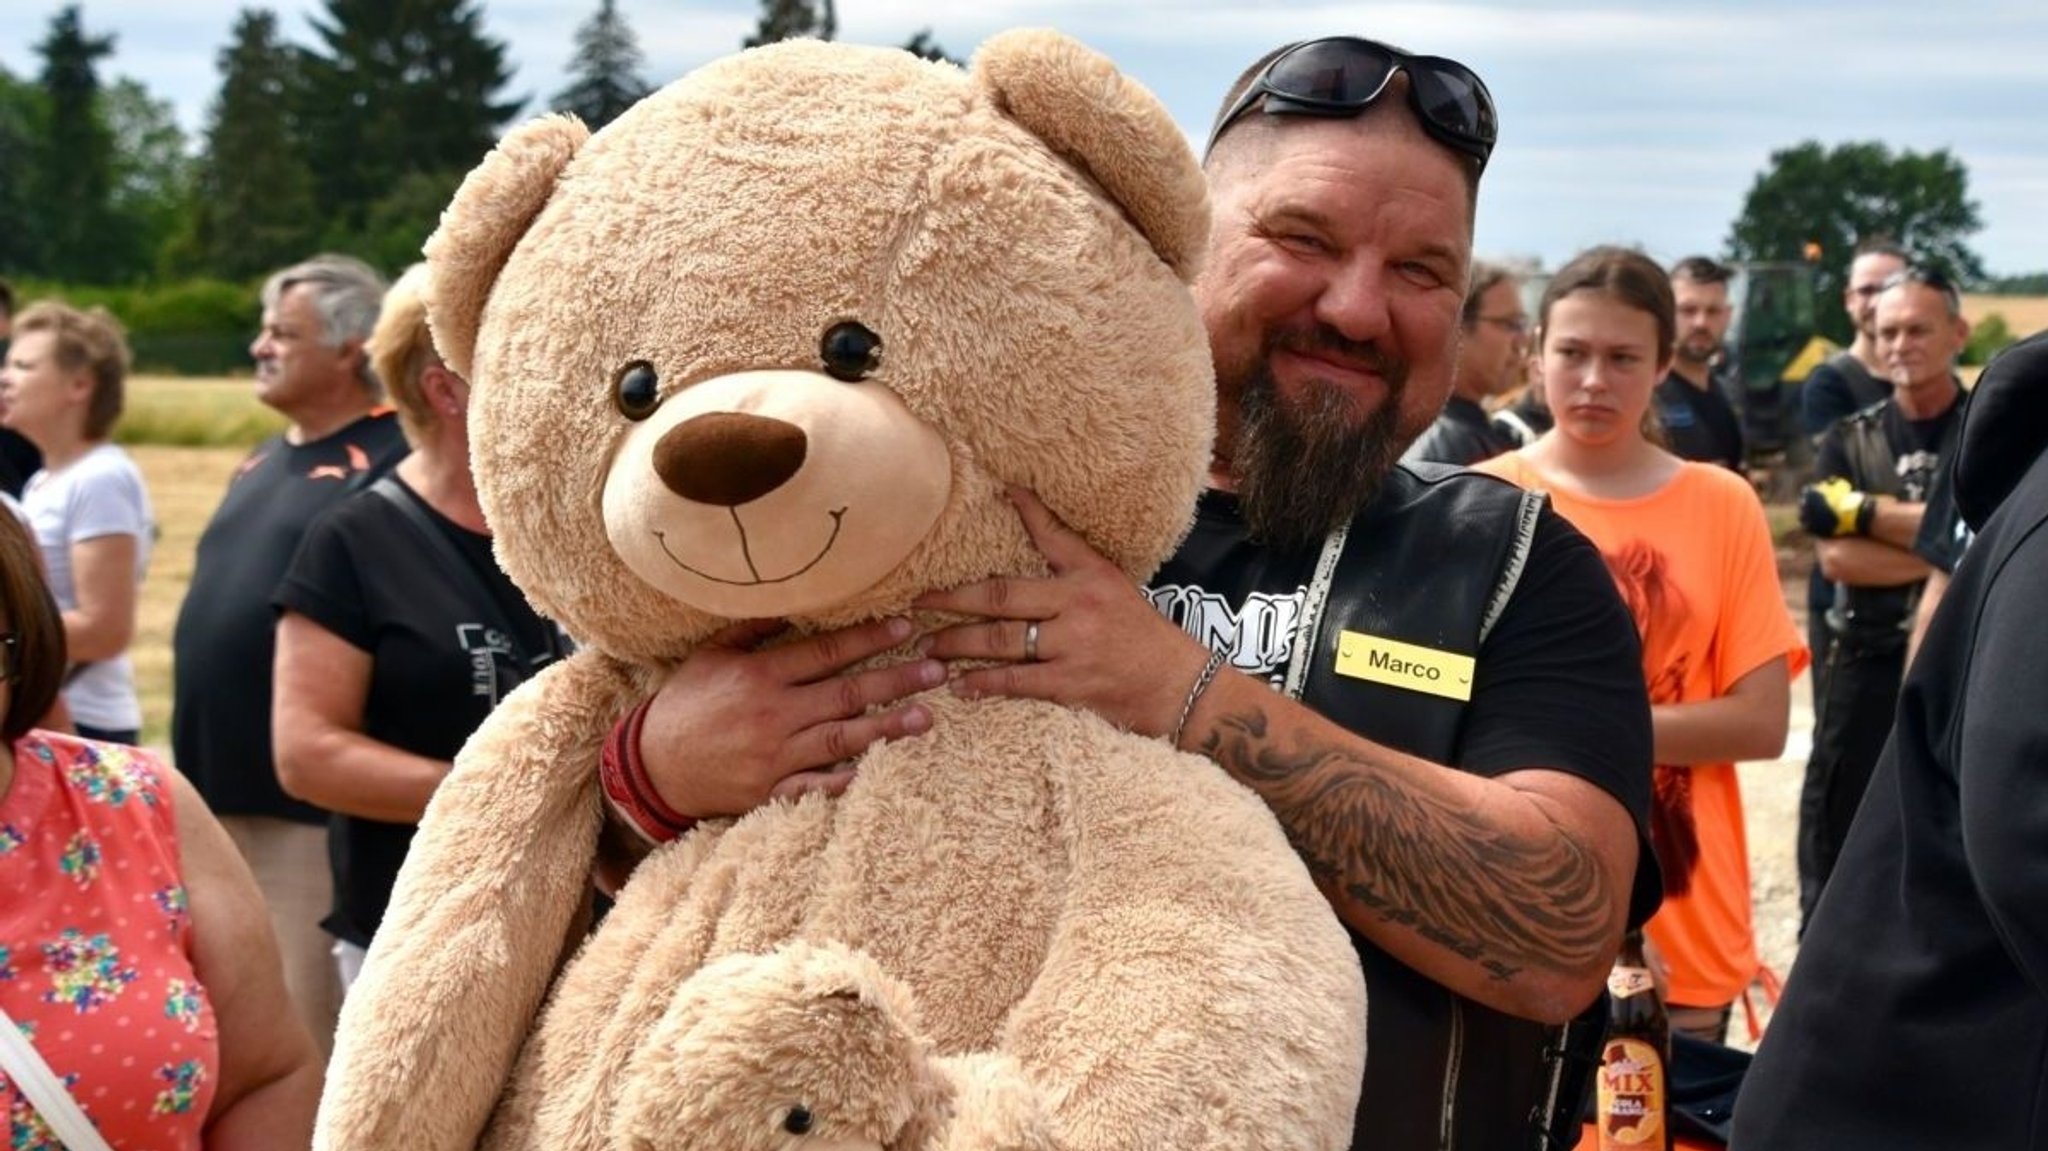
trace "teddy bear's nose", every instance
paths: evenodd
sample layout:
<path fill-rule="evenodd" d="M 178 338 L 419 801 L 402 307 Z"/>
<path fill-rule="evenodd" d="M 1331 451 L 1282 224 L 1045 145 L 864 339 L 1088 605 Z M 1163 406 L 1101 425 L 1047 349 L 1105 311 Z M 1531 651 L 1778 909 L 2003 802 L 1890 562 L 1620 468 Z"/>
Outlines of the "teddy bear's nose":
<path fill-rule="evenodd" d="M 772 492 L 796 474 L 807 456 L 807 437 L 802 429 L 777 419 L 736 412 L 715 412 L 692 417 L 666 432 L 653 448 L 653 466 L 668 488 L 683 498 L 714 506 L 737 507 Z"/>

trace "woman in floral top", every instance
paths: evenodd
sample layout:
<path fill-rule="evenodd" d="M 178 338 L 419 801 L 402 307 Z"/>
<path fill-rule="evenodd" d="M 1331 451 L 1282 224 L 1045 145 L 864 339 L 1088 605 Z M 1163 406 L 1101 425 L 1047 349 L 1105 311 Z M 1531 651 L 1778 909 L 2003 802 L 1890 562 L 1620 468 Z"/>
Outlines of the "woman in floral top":
<path fill-rule="evenodd" d="M 10 748 L 0 759 L 0 1005 L 60 1079 L 108 1144 L 119 1151 L 263 1151 L 307 1147 L 322 1076 L 311 1037 L 287 1001 L 276 946 L 258 889 L 231 842 L 184 778 L 148 752 L 29 728 L 56 699 L 66 664 L 62 622 L 42 579 L 34 543 L 14 517 L 0 515 L 0 729 Z M 5 1073 L 0 1071 L 0 1103 L 10 1151 L 60 1151 L 48 1124 Z"/>

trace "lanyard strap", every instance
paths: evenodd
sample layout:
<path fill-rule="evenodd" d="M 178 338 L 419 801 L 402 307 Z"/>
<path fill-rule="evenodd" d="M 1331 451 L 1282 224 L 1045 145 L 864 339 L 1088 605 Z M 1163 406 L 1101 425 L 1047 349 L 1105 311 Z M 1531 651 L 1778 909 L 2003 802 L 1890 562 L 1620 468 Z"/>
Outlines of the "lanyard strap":
<path fill-rule="evenodd" d="M 0 1066 L 68 1151 L 112 1151 L 80 1108 L 61 1080 L 11 1018 L 0 1009 Z"/>

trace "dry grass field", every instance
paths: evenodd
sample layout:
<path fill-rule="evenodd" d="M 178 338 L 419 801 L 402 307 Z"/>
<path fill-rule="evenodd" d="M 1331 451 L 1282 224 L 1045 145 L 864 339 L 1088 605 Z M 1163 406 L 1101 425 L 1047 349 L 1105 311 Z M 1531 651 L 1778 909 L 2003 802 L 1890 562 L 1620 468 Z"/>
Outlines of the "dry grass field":
<path fill-rule="evenodd" d="M 1994 296 L 1966 294 L 1963 299 L 1964 314 L 1973 325 L 1980 324 L 1991 315 L 1996 314 L 2003 318 L 2009 331 L 2017 338 L 2048 330 L 2048 297 Z"/>

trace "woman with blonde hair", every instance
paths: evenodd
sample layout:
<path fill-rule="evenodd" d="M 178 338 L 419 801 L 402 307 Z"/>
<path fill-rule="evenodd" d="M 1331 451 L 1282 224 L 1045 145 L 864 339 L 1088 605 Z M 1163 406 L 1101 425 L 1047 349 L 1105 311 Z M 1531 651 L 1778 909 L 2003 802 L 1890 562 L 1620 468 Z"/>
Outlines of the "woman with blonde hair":
<path fill-rule="evenodd" d="M 389 392 L 412 450 L 390 476 L 338 504 L 310 527 L 274 600 L 278 609 L 272 739 L 280 781 L 287 793 L 335 813 L 328 830 L 335 905 L 323 925 L 338 940 L 335 950 L 344 989 L 352 981 L 382 917 L 419 817 L 459 747 L 510 689 L 563 653 L 556 630 L 535 614 L 496 564 L 468 463 L 467 383 L 443 363 L 432 345 L 425 318 L 426 268 L 416 265 L 390 287 L 368 346 L 374 368 Z"/>
<path fill-rule="evenodd" d="M 5 424 L 39 448 L 44 464 L 28 481 L 21 501 L 40 547 L 51 587 L 62 610 L 71 665 L 61 694 L 79 734 L 95 740 L 133 744 L 139 736 L 141 713 L 128 649 L 134 636 L 139 593 L 156 530 L 152 508 L 140 470 L 109 438 L 122 410 L 130 354 L 123 330 L 103 309 L 82 310 L 43 301 L 18 315 L 0 382 Z"/>
<path fill-rule="evenodd" d="M 1715 1042 L 1723 1041 L 1732 1004 L 1762 971 L 1754 939 L 1745 831 L 1735 761 L 1773 758 L 1781 753 L 1789 724 L 1789 680 L 1803 667 L 1807 654 L 1783 600 L 1768 523 L 1757 495 L 1742 478 L 1721 467 L 1681 460 L 1658 445 L 1650 412 L 1655 388 L 1669 370 L 1676 338 L 1675 303 L 1665 270 L 1639 252 L 1607 246 L 1582 253 L 1551 278 L 1538 311 L 1538 380 L 1556 424 L 1528 446 L 1475 467 L 1550 496 L 1555 508 L 1598 546 L 1637 622 L 1651 704 L 1656 769 L 1651 838 L 1665 879 L 1665 903 L 1646 928 L 1668 965 L 1673 1028 Z"/>

